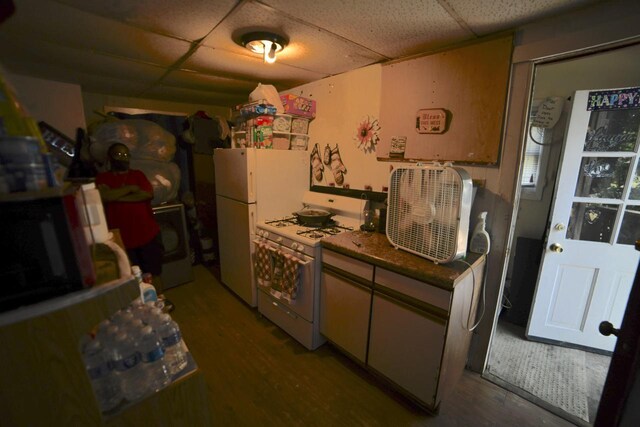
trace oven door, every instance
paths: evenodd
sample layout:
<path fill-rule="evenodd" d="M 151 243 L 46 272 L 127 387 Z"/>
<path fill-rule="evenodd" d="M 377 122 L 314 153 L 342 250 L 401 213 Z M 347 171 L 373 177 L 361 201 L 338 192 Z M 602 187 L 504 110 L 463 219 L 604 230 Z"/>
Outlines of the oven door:
<path fill-rule="evenodd" d="M 313 258 L 272 242 L 259 239 L 254 240 L 256 249 L 254 255 L 254 270 L 258 276 L 261 268 L 268 268 L 269 281 L 260 280 L 259 275 L 257 279 L 258 287 L 289 309 L 309 322 L 313 322 L 313 310 L 315 290 L 314 271 L 314 262 Z M 291 283 L 291 270 L 284 265 L 285 254 L 291 255 L 295 258 L 297 266 L 297 294 L 291 295 L 286 292 L 291 288 L 285 284 Z M 260 267 L 257 262 L 259 257 L 268 260 L 265 267 L 264 261 Z"/>

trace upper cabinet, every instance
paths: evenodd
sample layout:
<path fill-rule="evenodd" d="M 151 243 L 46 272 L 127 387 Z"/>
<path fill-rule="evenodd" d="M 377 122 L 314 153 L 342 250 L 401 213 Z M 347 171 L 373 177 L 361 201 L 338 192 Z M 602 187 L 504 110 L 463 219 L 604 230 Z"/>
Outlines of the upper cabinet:
<path fill-rule="evenodd" d="M 405 159 L 422 160 L 453 161 L 457 163 L 496 165 L 499 161 L 499 152 L 508 87 L 513 37 L 509 36 L 470 45 L 414 59 L 383 66 L 382 70 L 380 122 L 382 126 L 377 153 L 377 158 L 401 161 Z"/>

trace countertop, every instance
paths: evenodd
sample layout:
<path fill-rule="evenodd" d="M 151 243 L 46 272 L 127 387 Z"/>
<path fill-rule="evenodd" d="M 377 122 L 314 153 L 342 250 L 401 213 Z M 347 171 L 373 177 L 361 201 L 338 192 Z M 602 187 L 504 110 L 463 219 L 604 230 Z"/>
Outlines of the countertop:
<path fill-rule="evenodd" d="M 470 265 L 476 271 L 485 259 L 485 255 L 467 252 L 467 256 L 463 259 L 454 261 L 447 264 L 437 264 L 429 260 L 394 247 L 389 241 L 385 234 L 374 232 L 353 231 L 342 233 L 322 239 L 321 243 L 322 247 L 342 254 L 386 269 L 408 277 L 428 283 L 447 290 L 452 290 L 459 281 L 470 272 Z"/>

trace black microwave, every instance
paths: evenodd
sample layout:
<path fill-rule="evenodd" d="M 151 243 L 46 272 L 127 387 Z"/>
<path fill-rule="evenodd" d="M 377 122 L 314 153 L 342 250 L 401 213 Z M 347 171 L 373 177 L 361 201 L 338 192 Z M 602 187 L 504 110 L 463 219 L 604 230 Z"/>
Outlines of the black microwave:
<path fill-rule="evenodd" d="M 0 200 L 0 247 L 2 247 L 0 259 L 0 313 L 9 310 L 66 294 L 93 285 L 95 278 L 89 246 L 86 242 L 75 201 L 75 195 L 71 194 L 63 196 L 47 197 L 26 200 Z"/>

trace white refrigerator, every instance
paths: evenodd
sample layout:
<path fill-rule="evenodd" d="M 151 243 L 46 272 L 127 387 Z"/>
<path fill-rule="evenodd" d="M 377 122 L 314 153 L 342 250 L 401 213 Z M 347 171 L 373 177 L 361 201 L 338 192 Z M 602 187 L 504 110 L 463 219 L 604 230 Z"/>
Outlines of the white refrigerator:
<path fill-rule="evenodd" d="M 309 155 L 306 151 L 292 150 L 273 150 L 249 148 L 250 149 L 215 149 L 213 157 L 214 162 L 220 265 L 222 282 L 252 307 L 257 306 L 257 290 L 253 268 L 254 241 L 257 222 L 289 216 L 302 208 L 303 193 L 309 189 L 310 171 Z"/>

